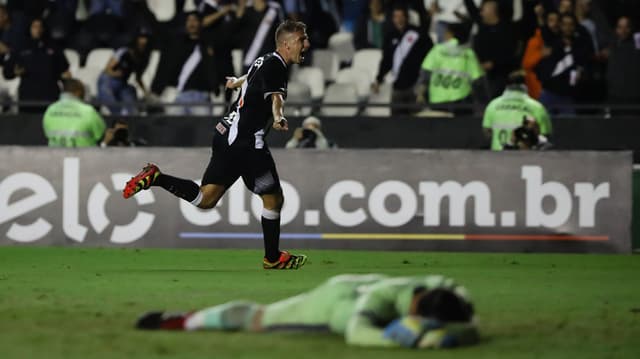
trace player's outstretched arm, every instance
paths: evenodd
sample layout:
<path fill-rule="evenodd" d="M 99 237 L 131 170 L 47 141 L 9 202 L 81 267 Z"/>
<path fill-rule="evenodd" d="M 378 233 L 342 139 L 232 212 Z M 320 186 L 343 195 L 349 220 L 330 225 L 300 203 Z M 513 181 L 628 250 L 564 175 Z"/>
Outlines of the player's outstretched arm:
<path fill-rule="evenodd" d="M 231 89 L 235 89 L 241 87 L 246 80 L 247 76 L 246 74 L 238 78 L 234 77 L 226 77 L 227 83 L 226 81 L 225 87 Z"/>

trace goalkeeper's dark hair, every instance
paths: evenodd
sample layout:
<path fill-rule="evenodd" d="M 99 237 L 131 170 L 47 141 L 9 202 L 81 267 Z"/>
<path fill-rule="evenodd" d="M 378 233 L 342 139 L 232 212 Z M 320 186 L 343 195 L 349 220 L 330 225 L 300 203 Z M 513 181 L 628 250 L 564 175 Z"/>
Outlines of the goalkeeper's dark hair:
<path fill-rule="evenodd" d="M 474 311 L 472 305 L 451 290 L 442 288 L 428 290 L 418 301 L 416 307 L 417 314 L 424 317 L 434 318 L 444 322 L 468 322 L 472 319 Z"/>

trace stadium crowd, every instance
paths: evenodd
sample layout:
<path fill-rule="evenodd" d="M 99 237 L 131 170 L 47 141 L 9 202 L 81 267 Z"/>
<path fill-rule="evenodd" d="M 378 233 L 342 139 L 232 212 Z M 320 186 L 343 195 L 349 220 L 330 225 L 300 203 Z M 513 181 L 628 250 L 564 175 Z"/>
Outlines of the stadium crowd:
<path fill-rule="evenodd" d="M 286 18 L 299 19 L 307 24 L 312 47 L 311 54 L 290 80 L 290 101 L 356 102 L 362 110 L 364 104 L 373 102 L 407 106 L 391 113 L 414 113 L 422 106 L 449 109 L 446 105 L 485 104 L 503 93 L 509 77 L 519 70 L 525 77 L 529 95 L 543 103 L 551 113 L 573 114 L 584 104 L 637 105 L 640 101 L 640 38 L 635 26 L 640 20 L 640 1 L 618 0 L 264 0 L 0 0 L 0 63 L 3 75 L 0 79 L 0 95 L 5 103 L 20 100 L 20 112 L 43 113 L 47 105 L 59 99 L 64 79 L 77 78 L 87 85 L 87 99 L 101 105 L 101 113 L 126 115 L 140 113 L 139 103 L 172 102 L 176 105 L 167 107 L 165 113 L 202 115 L 212 113 L 207 103 L 228 104 L 232 94 L 224 89 L 225 77 L 239 75 L 259 56 L 274 49 L 273 34 L 278 23 Z M 446 70 L 459 75 L 439 76 L 436 57 L 449 53 L 433 44 L 454 46 L 464 49 L 464 68 Z M 316 71 L 303 69 L 320 69 L 321 89 L 317 89 Z M 294 106 L 303 116 L 315 111 Z M 449 94 L 436 93 L 444 88 Z M 152 60 L 154 51 L 160 55 Z"/>

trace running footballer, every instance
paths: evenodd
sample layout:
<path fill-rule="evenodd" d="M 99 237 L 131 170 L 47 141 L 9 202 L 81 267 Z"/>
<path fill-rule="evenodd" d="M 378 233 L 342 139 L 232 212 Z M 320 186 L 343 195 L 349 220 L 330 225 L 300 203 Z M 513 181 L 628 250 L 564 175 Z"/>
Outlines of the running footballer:
<path fill-rule="evenodd" d="M 206 169 L 200 186 L 192 180 L 178 178 L 161 172 L 156 164 L 147 164 L 140 173 L 128 181 L 123 191 L 123 197 L 129 198 L 138 192 L 154 186 L 160 187 L 202 209 L 214 208 L 226 191 L 240 176 L 250 191 L 260 196 L 263 203 L 261 221 L 263 232 L 265 253 L 263 261 L 263 269 L 298 269 L 306 263 L 307 259 L 306 255 L 295 255 L 279 249 L 280 225 L 280 213 L 284 199 L 275 163 L 264 139 L 270 127 L 280 131 L 288 131 L 288 125 L 283 113 L 284 102 L 287 94 L 287 67 L 295 63 L 301 63 L 310 45 L 305 24 L 301 22 L 288 20 L 279 25 L 276 31 L 276 51 L 257 58 L 244 76 L 227 78 L 226 88 L 240 89 L 240 94 L 230 113 L 216 124 L 214 134 L 211 159 Z"/>

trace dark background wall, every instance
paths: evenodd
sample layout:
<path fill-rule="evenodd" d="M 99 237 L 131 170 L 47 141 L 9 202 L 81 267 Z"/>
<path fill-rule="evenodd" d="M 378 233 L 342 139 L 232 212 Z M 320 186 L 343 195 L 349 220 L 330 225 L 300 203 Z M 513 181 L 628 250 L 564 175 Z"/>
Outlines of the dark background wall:
<path fill-rule="evenodd" d="M 482 133 L 480 117 L 444 118 L 372 118 L 360 117 L 344 118 L 322 118 L 324 133 L 342 148 L 392 148 L 475 149 L 488 148 L 489 142 Z M 556 117 L 553 121 L 554 133 L 551 140 L 557 150 L 634 150 L 634 163 L 640 163 L 640 118 L 623 116 L 610 118 L 594 117 Z M 148 116 L 147 117 L 129 117 L 133 137 L 143 138 L 152 146 L 209 146 L 215 118 Z M 42 145 L 46 143 L 41 127 L 41 116 L 8 115 L 0 117 L 0 144 L 25 145 Z M 302 118 L 290 118 L 290 131 L 285 133 L 272 130 L 268 137 L 268 143 L 273 147 L 283 147 L 295 128 L 300 125 Z M 108 123 L 114 120 L 107 118 Z"/>

